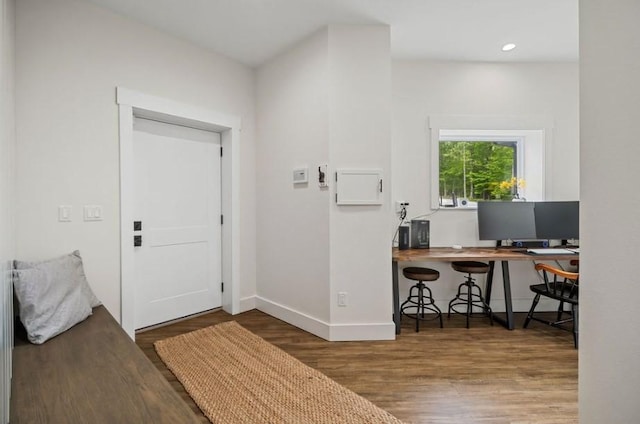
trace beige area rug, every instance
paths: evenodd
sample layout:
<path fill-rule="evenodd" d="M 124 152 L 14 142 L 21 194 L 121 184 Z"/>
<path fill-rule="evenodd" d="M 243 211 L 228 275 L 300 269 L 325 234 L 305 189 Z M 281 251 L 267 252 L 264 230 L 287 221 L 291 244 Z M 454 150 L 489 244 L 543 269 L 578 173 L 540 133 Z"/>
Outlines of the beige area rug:
<path fill-rule="evenodd" d="M 233 321 L 231 321 L 156 342 L 155 348 L 161 358 L 176 376 L 199 407 L 212 423 L 402 423 L 394 417 L 367 400 L 306 365 Z"/>

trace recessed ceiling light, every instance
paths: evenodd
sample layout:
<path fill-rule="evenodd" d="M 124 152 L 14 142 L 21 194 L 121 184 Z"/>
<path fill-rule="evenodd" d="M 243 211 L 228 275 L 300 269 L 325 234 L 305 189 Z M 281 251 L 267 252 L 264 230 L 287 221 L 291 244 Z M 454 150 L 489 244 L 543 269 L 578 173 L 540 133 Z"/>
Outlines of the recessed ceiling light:
<path fill-rule="evenodd" d="M 507 43 L 502 47 L 502 51 L 506 51 L 505 52 L 513 50 L 516 46 L 515 44 L 511 43 Z"/>

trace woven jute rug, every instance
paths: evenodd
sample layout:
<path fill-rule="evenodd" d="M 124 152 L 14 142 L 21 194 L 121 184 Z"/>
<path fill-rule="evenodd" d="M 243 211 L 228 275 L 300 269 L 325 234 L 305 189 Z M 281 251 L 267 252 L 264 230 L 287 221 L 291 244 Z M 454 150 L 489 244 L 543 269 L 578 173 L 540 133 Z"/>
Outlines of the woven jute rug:
<path fill-rule="evenodd" d="M 395 417 L 319 372 L 307 366 L 280 349 L 247 330 L 235 322 L 231 321 L 156 342 L 155 347 L 160 357 L 176 376 L 199 407 L 212 423 L 332 423 L 402 423 Z"/>

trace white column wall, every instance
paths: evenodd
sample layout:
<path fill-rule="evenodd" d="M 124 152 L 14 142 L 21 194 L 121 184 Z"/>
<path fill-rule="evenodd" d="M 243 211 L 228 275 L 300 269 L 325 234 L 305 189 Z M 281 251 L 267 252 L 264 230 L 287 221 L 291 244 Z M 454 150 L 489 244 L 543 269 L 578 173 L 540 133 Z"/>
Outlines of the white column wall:
<path fill-rule="evenodd" d="M 389 28 L 385 26 L 332 26 L 303 41 L 259 68 L 257 80 L 258 152 L 258 269 L 257 305 L 260 309 L 327 339 L 340 340 L 394 338 L 394 329 L 391 323 L 390 244 L 386 235 L 389 230 L 387 193 L 383 206 L 336 207 L 334 171 L 340 167 L 381 168 L 389 179 L 390 157 L 390 72 Z M 309 166 L 309 184 L 293 185 L 292 170 L 300 166 Z M 328 163 L 328 189 L 317 186 L 318 167 Z M 348 306 L 337 308 L 337 292 L 348 292 Z"/>
<path fill-rule="evenodd" d="M 378 168 L 383 170 L 383 204 L 379 206 L 337 206 L 334 196 L 331 200 L 330 246 L 331 270 L 330 302 L 331 306 L 332 340 L 378 338 L 394 338 L 394 329 L 391 323 L 392 308 L 391 297 L 391 249 L 389 213 L 391 170 L 391 88 L 390 27 L 381 25 L 361 26 L 331 25 L 329 30 L 330 104 L 330 162 L 332 171 L 341 168 Z M 347 307 L 337 306 L 338 292 L 347 292 Z M 334 194 L 337 185 L 332 181 Z"/>
<path fill-rule="evenodd" d="M 17 4 L 16 65 L 16 121 L 18 138 L 16 167 L 17 205 L 17 257 L 26 260 L 44 259 L 79 249 L 83 257 L 89 282 L 96 294 L 115 317 L 120 317 L 119 164 L 118 111 L 115 99 L 115 86 L 122 86 L 147 94 L 242 117 L 240 189 L 241 233 L 237 240 L 241 246 L 241 297 L 252 297 L 255 293 L 255 203 L 253 71 L 243 65 L 86 2 L 69 0 L 20 0 Z M 83 222 L 82 209 L 85 204 L 103 205 L 104 220 L 99 222 Z M 58 223 L 57 205 L 73 205 L 73 222 Z"/>
<path fill-rule="evenodd" d="M 638 217 L 640 202 L 636 189 L 640 175 L 637 159 L 640 155 L 640 147 L 636 135 L 640 113 L 640 28 L 637 23 L 640 12 L 640 3 L 635 0 L 623 0 L 612 2 L 580 0 L 580 71 L 581 241 L 580 341 L 579 362 L 579 402 L 580 422 L 584 424 L 607 423 L 611 424 L 634 423 L 640 421 L 640 405 L 637 394 L 640 389 L 640 366 L 638 359 L 640 344 L 638 305 L 640 286 L 635 266 L 640 238 L 640 221 Z"/>

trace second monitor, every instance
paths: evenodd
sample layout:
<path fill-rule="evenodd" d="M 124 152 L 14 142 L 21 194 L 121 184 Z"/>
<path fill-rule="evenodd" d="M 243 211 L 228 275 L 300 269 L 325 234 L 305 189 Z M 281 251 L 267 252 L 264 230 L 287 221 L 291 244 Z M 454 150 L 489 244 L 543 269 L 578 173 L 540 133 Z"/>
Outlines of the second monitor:
<path fill-rule="evenodd" d="M 579 201 L 553 201 L 551 202 L 536 202 L 534 210 L 536 233 L 537 239 L 579 239 Z"/>

